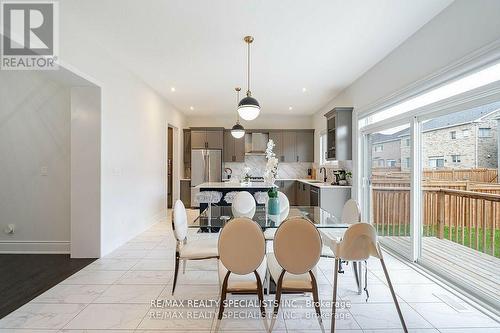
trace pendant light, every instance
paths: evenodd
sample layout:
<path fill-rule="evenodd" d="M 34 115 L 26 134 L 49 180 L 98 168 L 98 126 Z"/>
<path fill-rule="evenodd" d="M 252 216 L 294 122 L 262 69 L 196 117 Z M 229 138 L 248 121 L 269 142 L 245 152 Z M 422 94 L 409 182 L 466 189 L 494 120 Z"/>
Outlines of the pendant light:
<path fill-rule="evenodd" d="M 250 85 L 250 45 L 254 39 L 252 36 L 245 36 L 244 40 L 247 44 L 248 48 L 247 57 L 247 90 L 246 97 L 241 100 L 238 105 L 238 112 L 240 117 L 248 121 L 253 120 L 259 116 L 260 110 L 260 106 L 257 100 L 251 96 Z"/>
<path fill-rule="evenodd" d="M 243 137 L 245 134 L 245 130 L 243 126 L 239 124 L 239 112 L 237 116 L 237 121 L 235 125 L 233 126 L 231 130 L 231 134 L 233 137 L 238 139 Z M 241 89 L 242 88 L 237 87 L 235 89 L 237 93 L 237 104 L 239 100 L 239 93 Z"/>

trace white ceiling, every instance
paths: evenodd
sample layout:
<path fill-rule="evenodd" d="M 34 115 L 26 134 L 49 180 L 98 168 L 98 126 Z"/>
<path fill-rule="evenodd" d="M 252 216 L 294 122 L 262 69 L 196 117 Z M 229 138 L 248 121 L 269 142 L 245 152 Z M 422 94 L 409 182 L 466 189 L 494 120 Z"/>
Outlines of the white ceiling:
<path fill-rule="evenodd" d="M 312 114 L 384 57 L 453 1 L 451 0 L 360 0 L 354 1 L 338 0 L 294 1 L 272 0 L 214 0 L 210 1 L 180 0 L 125 0 L 119 1 L 109 0 L 61 1 L 61 29 L 65 29 L 65 24 L 74 24 L 85 28 L 88 37 L 110 52 L 123 64 L 163 95 L 173 105 L 187 114 L 226 114 L 234 112 L 236 103 L 234 87 L 241 86 L 246 91 L 246 46 L 242 39 L 247 34 L 253 35 L 251 89 L 254 97 L 258 99 L 265 114 Z M 171 93 L 171 87 L 177 90 Z"/>

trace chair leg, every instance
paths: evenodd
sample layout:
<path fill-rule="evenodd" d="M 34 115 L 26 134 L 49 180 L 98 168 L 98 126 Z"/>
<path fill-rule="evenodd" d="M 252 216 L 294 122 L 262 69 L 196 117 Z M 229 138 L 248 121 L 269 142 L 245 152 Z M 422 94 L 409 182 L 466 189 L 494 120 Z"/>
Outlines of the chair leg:
<path fill-rule="evenodd" d="M 266 278 L 265 282 L 266 286 L 266 294 L 269 295 L 270 293 L 270 280 L 271 278 L 269 270 L 267 270 L 266 273 Z"/>
<path fill-rule="evenodd" d="M 358 295 L 360 295 L 362 291 L 361 277 L 360 276 L 358 268 L 358 262 L 352 262 L 353 266 L 354 273 L 357 287 L 358 287 Z"/>
<path fill-rule="evenodd" d="M 228 271 L 224 279 L 222 286 L 220 304 L 219 309 L 218 320 L 221 320 L 222 318 L 225 306 L 225 302 L 227 294 L 227 289 L 228 279 L 231 272 L 229 271 Z"/>
<path fill-rule="evenodd" d="M 311 277 L 312 287 L 312 293 L 314 304 L 315 311 L 319 321 L 321 324 L 322 320 L 320 306 L 319 298 L 318 293 L 317 282 L 312 271 L 309 271 L 310 277 Z"/>
<path fill-rule="evenodd" d="M 332 332 L 336 331 L 335 330 L 336 310 L 337 288 L 338 282 L 338 271 L 339 267 L 340 259 L 335 259 L 334 279 L 333 284 L 333 291 L 332 310 L 331 331 Z"/>
<path fill-rule="evenodd" d="M 256 275 L 257 287 L 257 295 L 259 300 L 259 304 L 261 313 L 261 315 L 264 319 L 266 316 L 266 314 L 264 304 L 264 300 L 263 291 L 262 282 L 258 273 L 256 272 L 258 271 L 254 271 L 255 277 Z"/>
<path fill-rule="evenodd" d="M 281 273 L 277 283 L 276 290 L 275 302 L 274 309 L 274 316 L 276 317 L 278 313 L 281 300 L 282 288 L 283 279 L 285 272 L 285 270 L 282 270 L 282 273 Z"/>
<path fill-rule="evenodd" d="M 393 286 L 391 281 L 384 261 L 383 258 L 379 258 L 386 278 L 391 292 L 392 297 L 394 302 L 401 322 L 404 332 L 407 333 L 408 331 L 401 311 L 396 295 L 394 291 Z"/>
<path fill-rule="evenodd" d="M 183 274 L 185 274 L 186 268 L 186 266 L 187 260 L 183 260 Z"/>
<path fill-rule="evenodd" d="M 179 258 L 178 253 L 176 253 L 175 264 L 174 277 L 172 289 L 172 295 L 173 295 L 175 290 L 177 279 L 179 267 Z"/>

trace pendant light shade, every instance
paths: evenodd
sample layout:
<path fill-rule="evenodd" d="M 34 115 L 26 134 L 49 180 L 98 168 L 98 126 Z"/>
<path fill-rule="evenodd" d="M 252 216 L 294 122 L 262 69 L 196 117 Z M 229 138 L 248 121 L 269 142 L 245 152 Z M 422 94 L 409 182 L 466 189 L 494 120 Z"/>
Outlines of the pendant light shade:
<path fill-rule="evenodd" d="M 260 106 L 257 100 L 251 96 L 250 85 L 250 45 L 254 40 L 252 36 L 246 36 L 244 39 L 248 46 L 247 61 L 247 90 L 246 97 L 241 100 L 238 105 L 238 112 L 240 117 L 245 120 L 250 121 L 255 119 L 259 116 L 260 112 Z"/>
<path fill-rule="evenodd" d="M 238 123 L 234 125 L 231 130 L 231 134 L 233 137 L 238 139 L 243 137 L 245 134 L 245 130 L 242 125 L 241 125 Z"/>
<path fill-rule="evenodd" d="M 232 127 L 231 131 L 231 135 L 235 138 L 239 139 L 243 137 L 245 134 L 245 130 L 243 126 L 239 123 L 239 116 L 237 116 L 237 120 L 236 124 Z M 239 93 L 241 89 L 242 88 L 237 87 L 235 89 L 237 93 L 237 103 L 239 99 Z"/>
<path fill-rule="evenodd" d="M 245 120 L 250 121 L 255 119 L 259 116 L 260 112 L 260 106 L 257 100 L 251 96 L 247 96 L 240 101 L 238 105 L 238 112 L 241 118 Z"/>

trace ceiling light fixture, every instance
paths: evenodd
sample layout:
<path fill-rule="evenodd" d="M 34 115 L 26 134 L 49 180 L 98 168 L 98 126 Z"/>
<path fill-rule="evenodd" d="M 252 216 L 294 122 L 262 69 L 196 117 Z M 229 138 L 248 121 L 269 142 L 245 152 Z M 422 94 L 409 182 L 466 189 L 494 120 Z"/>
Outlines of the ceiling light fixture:
<path fill-rule="evenodd" d="M 246 97 L 239 101 L 238 108 L 238 112 L 240 117 L 248 121 L 253 120 L 259 116 L 260 112 L 260 106 L 257 100 L 251 96 L 250 85 L 250 45 L 254 39 L 252 36 L 245 36 L 244 40 L 247 44 L 248 48 L 247 57 L 247 90 Z"/>
<path fill-rule="evenodd" d="M 193 108 L 195 107 L 191 106 L 188 108 L 192 111 L 195 109 Z"/>
<path fill-rule="evenodd" d="M 237 113 L 237 120 L 236 124 L 232 127 L 231 132 L 231 134 L 233 137 L 238 139 L 243 137 L 245 134 L 245 130 L 243 126 L 239 123 L 239 113 Z M 239 97 L 239 93 L 241 90 L 241 88 L 237 87 L 235 89 L 237 93 L 237 103 L 238 105 Z"/>
<path fill-rule="evenodd" d="M 302 92 L 306 92 L 308 90 L 305 88 L 306 87 L 302 88 Z"/>
<path fill-rule="evenodd" d="M 172 87 L 170 88 L 171 92 L 175 92 L 176 90 L 176 88 L 174 87 Z"/>
<path fill-rule="evenodd" d="M 290 106 L 288 108 L 289 111 L 293 110 L 293 108 L 294 107 Z"/>

